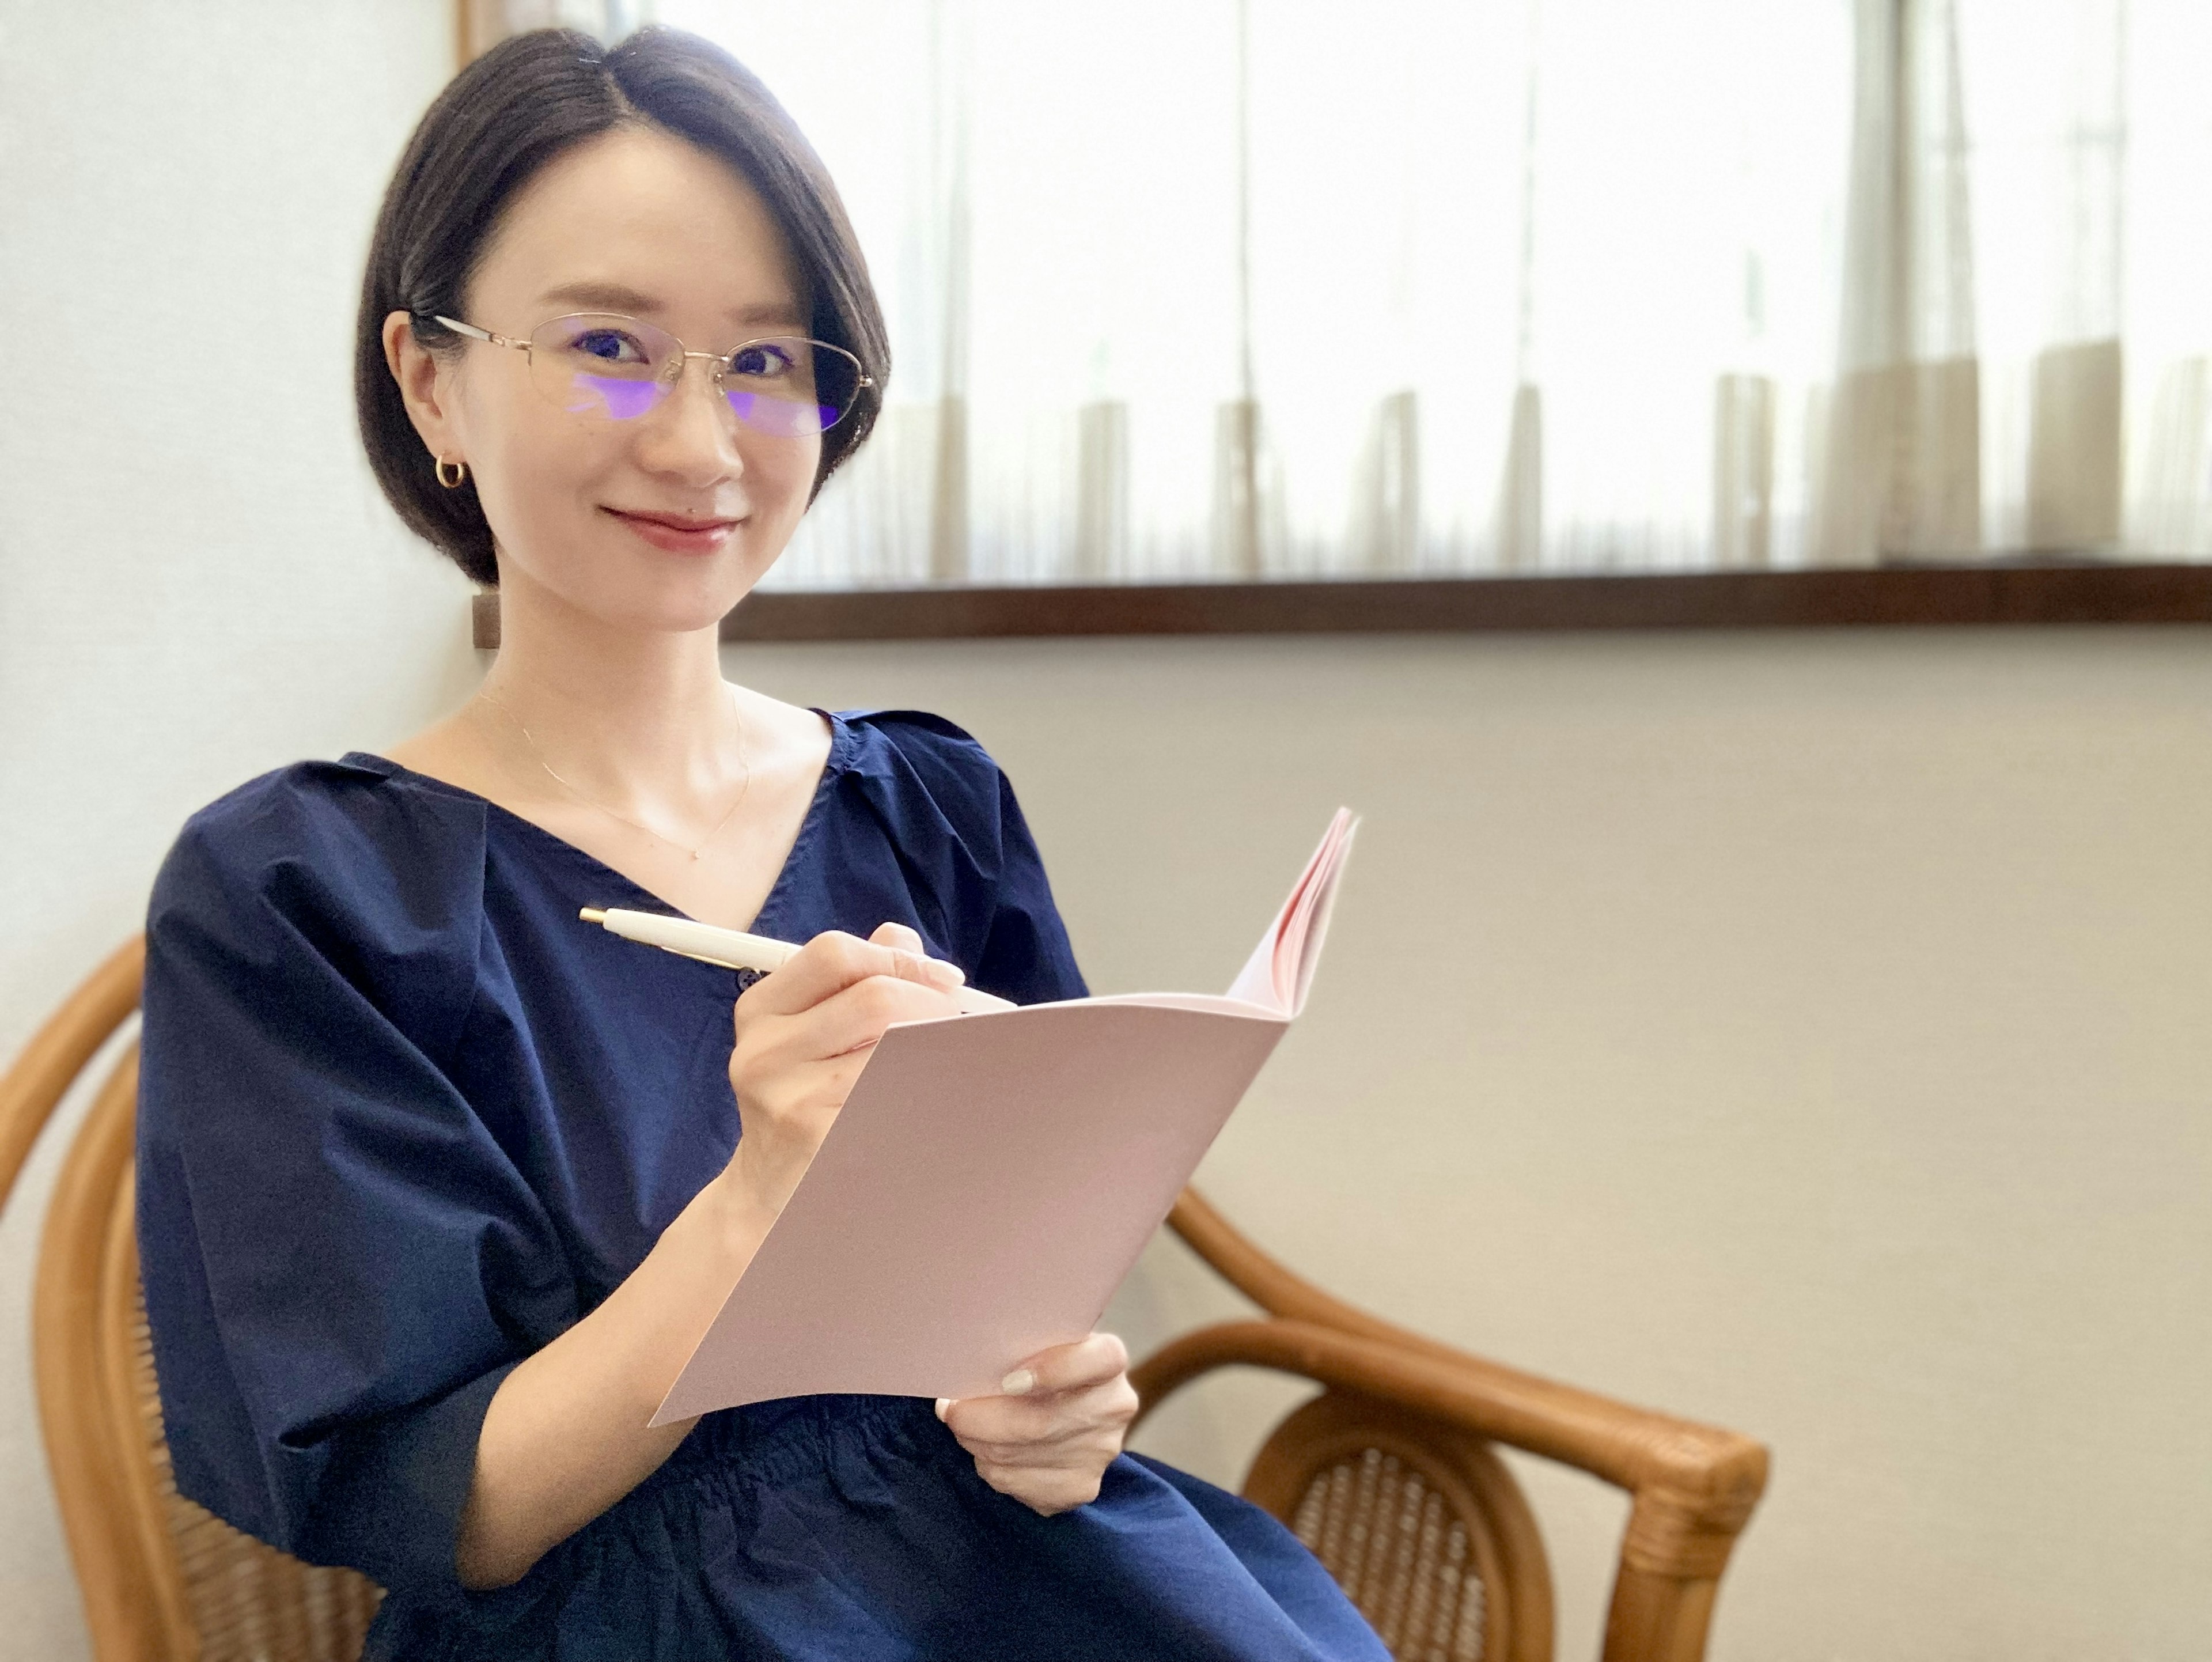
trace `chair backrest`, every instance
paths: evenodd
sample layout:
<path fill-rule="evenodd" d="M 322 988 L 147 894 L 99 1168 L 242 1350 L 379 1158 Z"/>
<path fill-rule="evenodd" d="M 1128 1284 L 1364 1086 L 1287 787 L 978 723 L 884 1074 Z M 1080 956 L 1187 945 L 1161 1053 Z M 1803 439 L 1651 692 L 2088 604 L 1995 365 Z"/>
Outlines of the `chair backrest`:
<path fill-rule="evenodd" d="M 132 1180 L 137 1054 L 130 1043 L 107 1068 L 58 1177 L 40 1244 L 33 1323 L 40 1414 L 59 1507 L 81 1586 L 96 1662 L 353 1662 L 380 1597 L 373 1584 L 350 1571 L 311 1567 L 246 1536 L 177 1493 L 172 1478 L 139 1282 Z M 111 959 L 48 1023 L 0 1083 L 0 1201 L 43 1126 L 80 1079 L 106 1051 L 136 1011 L 143 947 L 135 941 Z"/>

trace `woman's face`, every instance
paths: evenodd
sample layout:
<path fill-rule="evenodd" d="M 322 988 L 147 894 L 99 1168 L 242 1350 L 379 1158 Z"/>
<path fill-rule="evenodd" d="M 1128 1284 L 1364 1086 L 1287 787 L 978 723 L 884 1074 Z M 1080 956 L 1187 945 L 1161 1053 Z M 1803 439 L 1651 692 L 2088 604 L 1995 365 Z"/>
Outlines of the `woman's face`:
<path fill-rule="evenodd" d="M 622 420 L 565 411 L 534 387 L 525 353 L 475 341 L 421 371 L 433 416 L 423 435 L 445 457 L 466 460 L 495 539 L 502 585 L 532 584 L 603 622 L 665 631 L 708 628 L 749 591 L 783 550 L 805 508 L 819 456 L 820 437 L 766 434 L 740 423 L 701 360 L 690 361 L 675 391 L 644 414 Z M 727 164 L 657 129 L 626 127 L 589 142 L 550 163 L 510 202 L 468 287 L 465 322 L 520 339 L 549 320 L 579 312 L 623 313 L 667 331 L 691 350 L 720 353 L 762 336 L 809 334 L 810 308 L 786 240 L 761 198 Z"/>

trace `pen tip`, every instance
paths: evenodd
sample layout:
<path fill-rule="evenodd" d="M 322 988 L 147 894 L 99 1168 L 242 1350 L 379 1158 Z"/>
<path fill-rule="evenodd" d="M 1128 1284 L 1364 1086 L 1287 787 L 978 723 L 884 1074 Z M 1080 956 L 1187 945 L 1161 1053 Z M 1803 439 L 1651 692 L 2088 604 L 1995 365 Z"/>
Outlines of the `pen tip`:
<path fill-rule="evenodd" d="M 581 921 L 589 923 L 604 923 L 607 913 L 603 910 L 586 907 L 580 910 L 580 916 Z"/>

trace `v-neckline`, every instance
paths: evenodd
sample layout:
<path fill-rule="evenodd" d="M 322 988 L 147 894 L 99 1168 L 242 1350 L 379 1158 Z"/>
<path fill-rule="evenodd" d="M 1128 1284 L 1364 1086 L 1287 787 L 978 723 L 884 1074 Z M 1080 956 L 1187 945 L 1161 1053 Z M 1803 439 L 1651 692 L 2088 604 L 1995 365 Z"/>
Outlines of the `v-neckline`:
<path fill-rule="evenodd" d="M 366 765 L 391 777 L 401 777 L 478 805 L 534 836 L 551 848 L 671 916 L 697 922 L 688 911 L 573 842 L 482 794 L 417 770 L 376 752 L 353 751 L 339 758 L 347 764 Z M 812 838 L 836 777 L 844 768 L 851 740 L 848 723 L 837 713 L 816 708 L 813 711 L 830 724 L 830 745 L 795 836 L 745 932 L 763 934 L 762 924 L 772 922 L 794 869 Z"/>

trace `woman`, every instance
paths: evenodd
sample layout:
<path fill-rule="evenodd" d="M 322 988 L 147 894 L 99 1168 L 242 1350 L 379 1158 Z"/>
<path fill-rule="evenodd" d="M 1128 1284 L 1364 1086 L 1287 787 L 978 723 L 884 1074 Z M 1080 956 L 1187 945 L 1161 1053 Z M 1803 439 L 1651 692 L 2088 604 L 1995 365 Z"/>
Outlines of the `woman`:
<path fill-rule="evenodd" d="M 179 1488 L 240 1527 L 312 1561 L 355 1565 L 389 1588 L 368 1651 L 385 1658 L 1380 1657 L 1382 1648 L 1317 1564 L 1273 1519 L 1201 1482 L 1120 1452 L 1134 1404 L 1119 1342 L 1098 1334 L 1036 1357 L 990 1399 L 805 1398 L 649 1428 L 652 1411 L 776 1216 L 887 1024 L 948 1014 L 963 977 L 1022 1001 L 1084 992 L 1035 849 L 1006 780 L 972 739 L 924 715 L 799 710 L 721 679 L 715 624 L 774 563 L 823 479 L 866 435 L 888 368 L 883 327 L 853 235 L 820 163 L 757 82 L 704 42 L 653 30 L 610 52 L 566 32 L 513 40 L 466 70 L 423 119 L 384 203 L 364 283 L 356 388 L 371 462 L 402 517 L 501 597 L 502 648 L 480 692 L 452 717 L 383 754 L 292 766 L 252 782 L 194 817 L 163 870 L 151 907 L 140 1142 L 140 1239 L 167 1429 Z M 574 922 L 582 904 L 659 908 L 809 943 L 766 979 L 641 950 Z"/>

